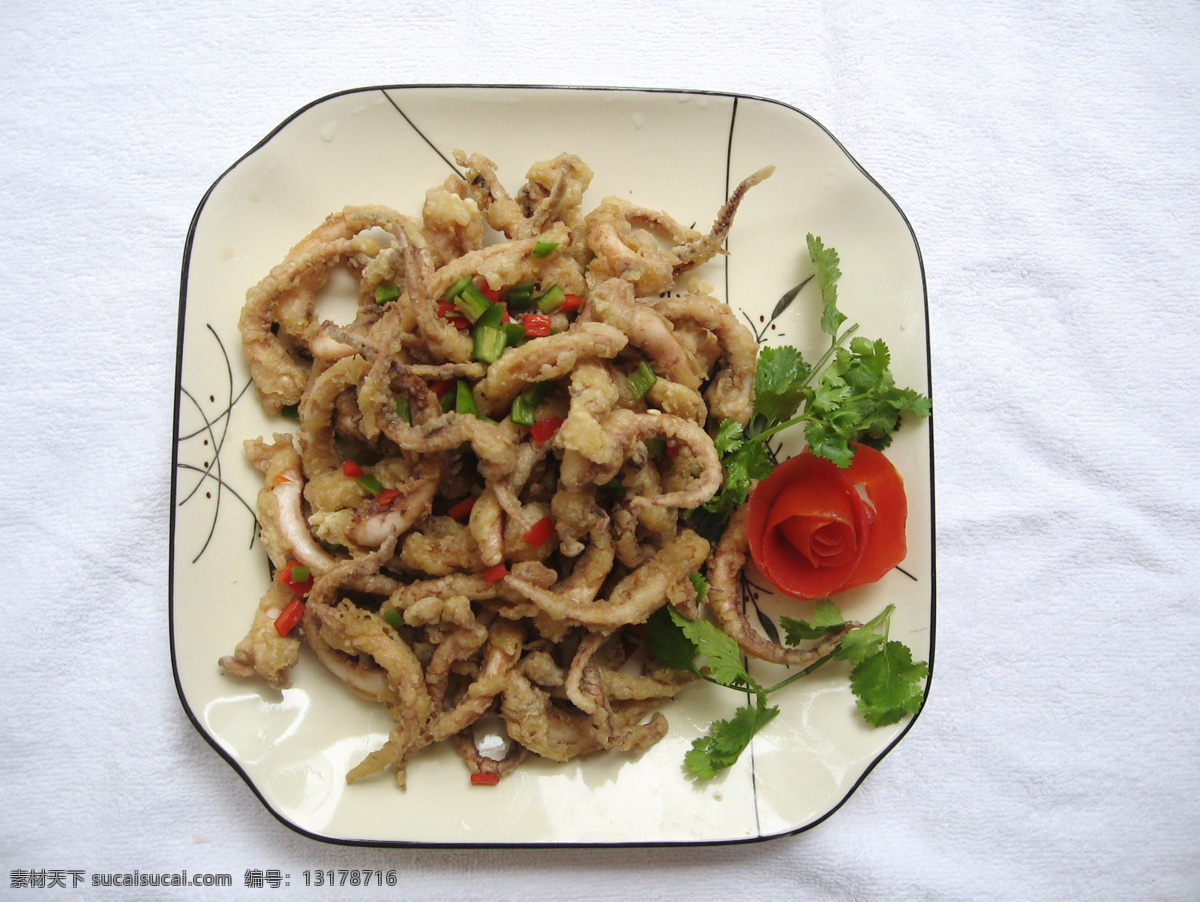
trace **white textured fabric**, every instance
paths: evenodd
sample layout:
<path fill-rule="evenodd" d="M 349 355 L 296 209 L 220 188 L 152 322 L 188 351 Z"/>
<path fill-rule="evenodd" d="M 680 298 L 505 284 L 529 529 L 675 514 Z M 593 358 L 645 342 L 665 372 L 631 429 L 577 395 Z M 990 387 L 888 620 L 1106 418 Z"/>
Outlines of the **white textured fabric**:
<path fill-rule="evenodd" d="M 290 896 L 303 896 L 303 869 L 371 868 L 398 873 L 397 887 L 311 891 L 323 899 L 641 899 L 1195 899 L 1200 890 L 1200 721 L 1196 711 L 1200 606 L 1194 562 L 1200 538 L 1196 405 L 1200 226 L 1200 6 L 1189 0 L 1154 3 L 1022 2 L 869 4 L 852 2 L 530 3 L 207 3 L 5 4 L 0 119 L 0 396 L 6 653 L 0 668 L 5 765 L 0 771 L 0 882 L 10 893 L 18 871 L 232 873 L 235 890 L 180 889 L 177 899 L 283 894 L 242 889 L 247 868 L 291 874 Z M 167 532 L 177 295 L 183 246 L 192 212 L 219 173 L 295 109 L 333 91 L 362 85 L 459 82 L 624 85 L 733 91 L 775 98 L 805 110 L 831 129 L 908 214 L 922 247 L 929 285 L 936 445 L 938 630 L 932 695 L 917 725 L 834 816 L 807 834 L 748 846 L 619 850 L 383 850 L 319 844 L 280 826 L 187 721 L 173 686 L 167 639 Z"/>

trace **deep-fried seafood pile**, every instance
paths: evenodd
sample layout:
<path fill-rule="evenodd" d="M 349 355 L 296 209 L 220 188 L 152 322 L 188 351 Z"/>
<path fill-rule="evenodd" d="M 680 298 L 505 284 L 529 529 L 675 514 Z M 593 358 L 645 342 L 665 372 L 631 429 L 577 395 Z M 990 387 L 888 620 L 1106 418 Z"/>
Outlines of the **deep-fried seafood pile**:
<path fill-rule="evenodd" d="M 350 781 L 391 767 L 403 787 L 407 762 L 424 746 L 452 739 L 477 782 L 493 782 L 531 752 L 559 762 L 604 749 L 645 750 L 668 728 L 657 708 L 685 685 L 689 675 L 659 667 L 640 646 L 639 625 L 665 603 L 697 617 L 696 572 L 709 572 L 708 606 L 721 626 L 758 657 L 800 663 L 817 653 L 773 646 L 747 625 L 737 582 L 745 559 L 745 517 L 738 513 L 716 549 L 689 527 L 687 513 L 712 497 L 725 477 L 712 438 L 724 418 L 745 424 L 751 413 L 757 346 L 747 329 L 697 282 L 680 289 L 679 277 L 718 254 L 744 192 L 771 173 L 763 169 L 738 186 L 707 235 L 681 225 L 669 216 L 611 196 L 586 215 L 581 204 L 593 173 L 573 154 L 534 165 L 515 197 L 504 189 L 486 157 L 456 154 L 463 173 L 428 191 L 420 219 L 378 206 L 351 207 L 330 216 L 249 292 L 239 325 L 251 373 L 267 411 L 298 414 L 300 432 L 247 442 L 249 457 L 265 478 L 258 502 L 261 536 L 277 573 L 246 637 L 221 663 L 226 671 L 286 688 L 302 642 L 359 696 L 386 705 L 395 723 L 387 742 L 349 772 Z M 357 317 L 345 326 L 317 319 L 317 298 L 335 266 L 349 269 L 359 281 Z M 498 761 L 478 751 L 472 726 L 486 715 L 499 715 L 510 739 L 508 756 Z"/>

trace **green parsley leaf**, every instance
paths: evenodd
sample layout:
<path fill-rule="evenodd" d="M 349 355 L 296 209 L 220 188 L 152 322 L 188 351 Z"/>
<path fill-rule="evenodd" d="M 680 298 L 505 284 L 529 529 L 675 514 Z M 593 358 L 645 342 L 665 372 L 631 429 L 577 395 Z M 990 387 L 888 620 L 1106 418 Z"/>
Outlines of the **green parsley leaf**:
<path fill-rule="evenodd" d="M 733 453 L 744 444 L 744 430 L 742 425 L 735 421 L 726 419 L 722 421 L 714 438 L 715 447 L 719 454 L 725 455 Z"/>
<path fill-rule="evenodd" d="M 779 422 L 792 418 L 809 393 L 807 382 L 812 368 L 793 346 L 765 347 L 760 351 L 755 378 L 755 388 L 754 413 L 768 422 Z"/>
<path fill-rule="evenodd" d="M 667 605 L 656 610 L 647 620 L 644 627 L 644 640 L 648 653 L 662 666 L 676 670 L 699 674 L 695 662 L 698 652 L 696 644 L 691 641 L 671 616 L 672 609 Z"/>
<path fill-rule="evenodd" d="M 907 715 L 917 713 L 923 700 L 923 683 L 929 672 L 926 662 L 913 662 L 911 650 L 900 641 L 887 641 L 877 653 L 867 658 L 855 667 L 851 674 L 851 689 L 858 698 L 858 707 L 867 721 L 877 727 L 895 723 Z"/>
<path fill-rule="evenodd" d="M 695 647 L 698 654 L 708 658 L 707 676 L 710 680 L 724 686 L 736 688 L 750 688 L 753 692 L 761 688 L 748 674 L 743 663 L 741 650 L 736 640 L 729 636 L 713 623 L 705 619 L 689 620 L 670 607 L 668 613 L 671 619 Z"/>
<path fill-rule="evenodd" d="M 822 331 L 836 338 L 839 328 L 846 318 L 837 308 L 837 289 L 836 284 L 841 275 L 838 252 L 832 248 L 825 248 L 821 239 L 809 233 L 806 238 L 810 258 L 815 268 L 823 305 L 823 311 L 820 322 Z"/>
<path fill-rule="evenodd" d="M 879 653 L 883 646 L 884 638 L 866 627 L 849 631 L 834 654 L 834 658 L 847 661 L 854 665 L 860 664 L 872 656 Z"/>
<path fill-rule="evenodd" d="M 817 602 L 811 622 L 795 619 L 784 615 L 780 617 L 780 624 L 784 627 L 786 644 L 796 646 L 802 641 L 821 638 L 836 632 L 848 624 L 837 607 L 829 599 L 823 599 Z"/>
<path fill-rule="evenodd" d="M 746 500 L 755 481 L 763 479 L 773 471 L 775 465 L 765 444 L 757 441 L 743 441 L 738 437 L 741 433 L 740 425 L 726 419 L 718 432 L 719 450 L 723 447 L 728 449 L 721 454 L 721 460 L 725 473 L 725 481 L 720 491 L 702 507 L 706 510 L 727 517 L 742 503 Z"/>
<path fill-rule="evenodd" d="M 764 695 L 759 695 L 755 707 L 739 707 L 732 718 L 714 722 L 706 735 L 694 740 L 691 750 L 685 756 L 685 767 L 699 779 L 712 779 L 721 771 L 733 765 L 748 746 L 754 735 L 780 712 L 778 707 L 767 707 Z"/>
<path fill-rule="evenodd" d="M 708 581 L 701 573 L 690 573 L 689 579 L 696 591 L 697 601 L 703 601 L 707 594 L 708 590 Z"/>

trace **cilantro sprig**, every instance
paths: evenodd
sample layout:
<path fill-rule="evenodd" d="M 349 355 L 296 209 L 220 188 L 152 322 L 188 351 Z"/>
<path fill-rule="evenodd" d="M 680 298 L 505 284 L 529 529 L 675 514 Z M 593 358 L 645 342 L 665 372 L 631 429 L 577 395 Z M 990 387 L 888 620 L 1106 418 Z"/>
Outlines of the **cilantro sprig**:
<path fill-rule="evenodd" d="M 806 242 L 821 300 L 820 330 L 831 338 L 828 349 L 812 365 L 792 346 L 768 347 L 760 351 L 755 380 L 755 401 L 747 427 L 728 419 L 721 423 L 715 441 L 727 477 L 722 488 L 703 508 L 709 521 L 718 527 L 748 496 L 753 484 L 769 475 L 776 465 L 766 440 L 788 428 L 803 424 L 805 439 L 814 454 L 828 459 L 844 469 L 851 464 L 857 442 L 882 450 L 888 446 L 905 412 L 924 418 L 932 414 L 931 400 L 912 389 L 898 387 L 890 370 L 891 354 L 885 342 L 856 336 L 858 324 L 845 325 L 848 319 L 838 308 L 837 285 L 841 272 L 837 250 L 825 247 L 821 239 L 809 233 Z"/>
<path fill-rule="evenodd" d="M 646 623 L 646 640 L 649 653 L 662 665 L 694 674 L 709 682 L 747 693 L 751 698 L 729 718 L 712 722 L 706 734 L 696 739 L 685 757 L 685 768 L 699 779 L 710 779 L 735 763 L 756 734 L 779 714 L 779 706 L 768 704 L 767 697 L 835 659 L 851 663 L 850 686 L 864 719 L 876 726 L 889 725 L 918 710 L 924 697 L 923 682 L 928 675 L 928 664 L 913 661 L 911 650 L 902 643 L 888 638 L 892 605 L 861 627 L 845 620 L 835 604 L 824 599 L 817 604 L 811 622 L 781 617 L 787 644 L 796 645 L 805 640 L 818 639 L 852 626 L 836 649 L 772 686 L 764 687 L 749 674 L 738 643 L 707 619 L 688 620 L 670 606 L 659 609 Z"/>

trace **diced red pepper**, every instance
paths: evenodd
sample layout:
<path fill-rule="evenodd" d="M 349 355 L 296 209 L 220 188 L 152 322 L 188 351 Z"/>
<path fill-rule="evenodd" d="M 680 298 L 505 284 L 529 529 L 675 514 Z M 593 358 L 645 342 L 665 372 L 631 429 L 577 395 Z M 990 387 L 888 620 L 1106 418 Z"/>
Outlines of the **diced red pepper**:
<path fill-rule="evenodd" d="M 461 521 L 469 515 L 477 499 L 475 496 L 469 495 L 447 509 L 447 515 L 454 519 Z"/>
<path fill-rule="evenodd" d="M 524 315 L 522 322 L 525 328 L 527 338 L 548 337 L 551 333 L 551 328 L 552 322 L 551 317 L 547 314 L 531 314 Z"/>
<path fill-rule="evenodd" d="M 679 445 L 673 442 L 667 442 L 665 449 L 666 457 L 677 457 L 681 450 Z"/>
<path fill-rule="evenodd" d="M 558 430 L 563 424 L 563 418 L 556 416 L 550 416 L 535 421 L 531 428 L 531 435 L 536 443 L 541 444 L 549 440 Z"/>
<path fill-rule="evenodd" d="M 500 303 L 501 289 L 491 289 L 486 283 L 479 288 L 482 294 L 494 303 Z"/>
<path fill-rule="evenodd" d="M 290 561 L 278 572 L 278 579 L 299 595 L 305 595 L 312 589 L 313 581 L 309 568 L 294 561 Z"/>
<path fill-rule="evenodd" d="M 500 778 L 499 774 L 478 772 L 471 775 L 471 785 L 495 785 L 500 782 Z"/>
<path fill-rule="evenodd" d="M 356 478 L 363 475 L 364 471 L 354 460 L 346 460 L 342 467 L 343 472 L 347 477 Z"/>
<path fill-rule="evenodd" d="M 376 502 L 381 506 L 386 506 L 391 504 L 400 494 L 398 490 L 394 488 L 384 488 L 376 497 Z"/>
<path fill-rule="evenodd" d="M 583 302 L 580 296 L 573 294 L 566 294 L 563 302 L 559 309 L 560 312 L 572 312 L 578 310 Z"/>
<path fill-rule="evenodd" d="M 553 520 L 550 516 L 545 516 L 535 524 L 524 536 L 525 541 L 534 546 L 541 546 L 555 532 Z"/>
<path fill-rule="evenodd" d="M 482 575 L 487 582 L 496 582 L 508 575 L 509 571 L 505 564 L 501 563 L 485 570 Z"/>
<path fill-rule="evenodd" d="M 304 613 L 304 602 L 299 598 L 294 598 L 282 611 L 275 621 L 275 626 L 280 637 L 286 637 L 297 624 L 302 620 Z"/>
<path fill-rule="evenodd" d="M 452 379 L 446 379 L 432 383 L 430 387 L 433 392 L 440 398 L 456 388 L 456 380 Z"/>
<path fill-rule="evenodd" d="M 450 321 L 459 328 L 465 328 L 469 327 L 470 323 L 461 313 L 453 302 L 442 300 L 438 302 L 438 315 Z"/>

